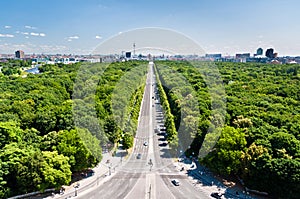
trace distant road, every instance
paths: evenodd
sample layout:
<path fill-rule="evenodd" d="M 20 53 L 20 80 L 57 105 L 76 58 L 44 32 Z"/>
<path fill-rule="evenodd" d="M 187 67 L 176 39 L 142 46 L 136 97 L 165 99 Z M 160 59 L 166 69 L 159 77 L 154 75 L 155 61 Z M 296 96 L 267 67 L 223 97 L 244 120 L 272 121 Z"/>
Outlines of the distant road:
<path fill-rule="evenodd" d="M 181 199 L 186 198 L 190 199 L 199 198 L 203 199 L 210 198 L 209 195 L 194 187 L 186 176 L 178 171 L 175 167 L 171 159 L 168 155 L 168 147 L 160 145 L 165 142 L 162 136 L 157 135 L 154 131 L 154 128 L 162 122 L 156 119 L 161 117 L 161 108 L 159 104 L 155 104 L 154 83 L 155 83 L 155 79 L 153 71 L 153 63 L 150 62 L 142 104 L 140 112 L 140 118 L 135 140 L 134 149 L 128 161 L 121 167 L 117 169 L 115 174 L 108 180 L 88 192 L 78 194 L 77 198 L 100 199 L 125 199 L 123 198 L 132 199 L 162 199 L 172 199 L 176 198 Z M 174 178 L 180 180 L 180 186 L 174 186 L 171 182 Z M 140 154 L 140 158 L 136 157 Z"/>

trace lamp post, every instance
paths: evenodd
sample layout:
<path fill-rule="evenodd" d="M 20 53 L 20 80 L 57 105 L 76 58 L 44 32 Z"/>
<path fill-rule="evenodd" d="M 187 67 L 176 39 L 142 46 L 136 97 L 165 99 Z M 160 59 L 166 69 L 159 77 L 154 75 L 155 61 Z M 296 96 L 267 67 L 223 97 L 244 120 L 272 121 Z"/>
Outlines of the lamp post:
<path fill-rule="evenodd" d="M 122 165 L 122 161 L 123 155 L 121 152 L 121 161 L 120 159 L 121 163 Z"/>

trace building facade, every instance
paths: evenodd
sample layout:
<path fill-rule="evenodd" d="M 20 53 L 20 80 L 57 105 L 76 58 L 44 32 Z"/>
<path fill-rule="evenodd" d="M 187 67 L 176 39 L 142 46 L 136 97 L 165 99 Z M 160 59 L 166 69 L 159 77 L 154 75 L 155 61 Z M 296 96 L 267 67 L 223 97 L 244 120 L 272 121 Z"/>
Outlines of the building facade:
<path fill-rule="evenodd" d="M 24 51 L 20 50 L 19 50 L 15 52 L 15 57 L 20 59 L 24 59 L 25 57 Z"/>

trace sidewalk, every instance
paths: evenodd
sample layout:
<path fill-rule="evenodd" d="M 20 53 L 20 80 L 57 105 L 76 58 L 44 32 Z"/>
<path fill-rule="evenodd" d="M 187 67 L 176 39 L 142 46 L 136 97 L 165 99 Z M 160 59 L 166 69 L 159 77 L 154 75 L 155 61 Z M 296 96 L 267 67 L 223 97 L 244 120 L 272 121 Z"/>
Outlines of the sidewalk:
<path fill-rule="evenodd" d="M 238 198 L 245 199 L 245 198 L 250 199 L 258 199 L 267 198 L 260 196 L 254 195 L 248 192 L 242 187 L 237 185 L 227 186 L 226 186 L 206 168 L 200 165 L 201 164 L 197 161 L 193 161 L 189 159 L 186 159 L 182 162 L 177 162 L 178 169 L 179 168 L 185 168 L 182 172 L 186 173 L 194 182 L 196 180 L 195 186 L 200 186 L 198 187 L 210 194 L 216 192 L 222 194 L 223 194 L 222 198 L 234 198 L 234 199 Z"/>
<path fill-rule="evenodd" d="M 93 175 L 89 177 L 87 177 L 68 186 L 62 186 L 66 189 L 65 190 L 63 194 L 56 194 L 45 198 L 48 199 L 63 199 L 73 197 L 75 197 L 86 190 L 98 185 L 103 180 L 115 173 L 116 168 L 120 167 L 126 160 L 127 153 L 126 151 L 119 148 L 113 157 L 111 152 L 101 154 L 103 155 L 101 162 L 93 169 Z"/>

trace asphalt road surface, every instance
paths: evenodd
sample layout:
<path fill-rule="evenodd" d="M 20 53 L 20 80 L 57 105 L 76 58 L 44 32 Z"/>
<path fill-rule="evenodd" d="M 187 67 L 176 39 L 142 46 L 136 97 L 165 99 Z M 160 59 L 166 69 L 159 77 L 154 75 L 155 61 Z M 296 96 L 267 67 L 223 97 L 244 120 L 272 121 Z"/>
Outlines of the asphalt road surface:
<path fill-rule="evenodd" d="M 100 199 L 151 199 L 172 199 L 176 198 L 181 199 L 186 198 L 190 199 L 197 198 L 205 199 L 206 198 L 211 198 L 208 193 L 206 193 L 195 187 L 185 175 L 179 172 L 173 163 L 171 158 L 168 153 L 168 145 L 167 145 L 163 135 L 155 133 L 154 129 L 159 125 L 163 126 L 163 117 L 160 104 L 157 103 L 158 97 L 155 93 L 155 78 L 153 70 L 153 63 L 150 62 L 143 99 L 140 112 L 139 123 L 135 139 L 134 147 L 130 157 L 123 166 L 117 169 L 111 178 L 98 186 L 84 193 L 78 194 L 77 198 Z M 172 179 L 176 179 L 180 182 L 180 186 L 175 186 L 171 181 Z"/>

